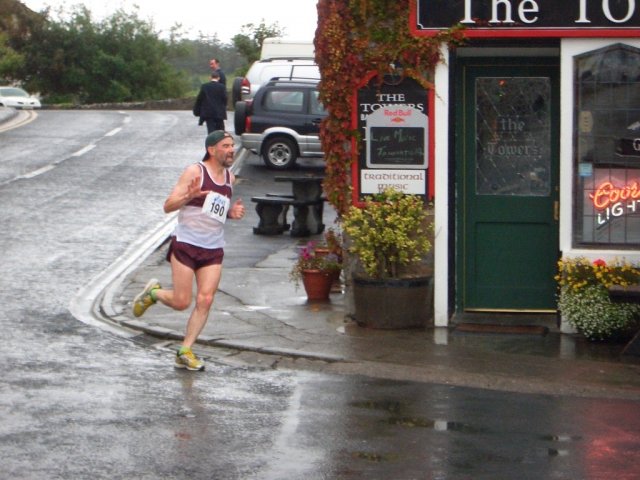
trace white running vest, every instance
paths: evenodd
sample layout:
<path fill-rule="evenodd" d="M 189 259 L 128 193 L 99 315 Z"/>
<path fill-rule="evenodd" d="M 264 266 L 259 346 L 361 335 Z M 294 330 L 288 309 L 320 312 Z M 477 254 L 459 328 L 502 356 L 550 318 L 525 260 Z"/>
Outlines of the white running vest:
<path fill-rule="evenodd" d="M 224 237 L 224 224 L 202 212 L 202 207 L 205 197 L 200 197 L 192 200 L 181 208 L 178 213 L 178 223 L 173 233 L 178 241 L 188 243 L 192 245 L 208 249 L 223 248 L 225 244 Z M 199 163 L 202 172 L 201 179 L 201 189 L 217 192 L 231 199 L 232 193 L 232 188 L 229 171 L 225 170 L 225 184 L 219 185 L 210 177 L 204 164 Z"/>

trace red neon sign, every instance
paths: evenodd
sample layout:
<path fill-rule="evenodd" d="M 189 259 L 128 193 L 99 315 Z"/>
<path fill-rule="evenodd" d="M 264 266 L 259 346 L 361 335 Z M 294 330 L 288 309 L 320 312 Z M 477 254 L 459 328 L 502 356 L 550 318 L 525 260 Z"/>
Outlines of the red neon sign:
<path fill-rule="evenodd" d="M 622 187 L 616 187 L 612 182 L 606 181 L 598 186 L 594 193 L 589 194 L 589 198 L 592 199 L 595 208 L 603 210 L 616 203 L 621 201 L 634 200 L 640 199 L 640 186 L 636 180 Z"/>

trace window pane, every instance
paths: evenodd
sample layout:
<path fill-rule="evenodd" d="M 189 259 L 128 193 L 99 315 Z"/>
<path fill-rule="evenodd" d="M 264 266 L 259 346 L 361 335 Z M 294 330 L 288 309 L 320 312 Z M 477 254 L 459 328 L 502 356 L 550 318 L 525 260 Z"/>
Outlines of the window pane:
<path fill-rule="evenodd" d="M 579 56 L 574 60 L 575 74 L 575 167 L 574 244 L 583 246 L 607 244 L 615 247 L 636 246 L 640 243 L 640 193 L 636 194 L 640 180 L 640 50 L 619 44 Z"/>
<path fill-rule="evenodd" d="M 550 82 L 548 78 L 540 77 L 505 77 L 497 78 L 485 77 L 476 79 L 476 154 L 477 158 L 476 181 L 476 192 L 481 195 L 548 196 L 550 192 Z"/>
<path fill-rule="evenodd" d="M 303 110 L 303 106 L 304 96 L 303 92 L 299 91 L 286 90 L 282 91 L 273 90 L 273 91 L 268 92 L 264 99 L 264 107 L 269 110 L 276 111 L 301 113 Z"/>

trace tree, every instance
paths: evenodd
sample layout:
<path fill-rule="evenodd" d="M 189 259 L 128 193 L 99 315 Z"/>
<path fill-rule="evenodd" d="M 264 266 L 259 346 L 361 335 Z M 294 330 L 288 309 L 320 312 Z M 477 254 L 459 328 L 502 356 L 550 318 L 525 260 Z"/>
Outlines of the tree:
<path fill-rule="evenodd" d="M 47 21 L 33 26 L 29 41 L 20 44 L 18 50 L 26 59 L 17 73 L 28 88 L 54 100 L 78 103 L 92 103 L 134 101 L 180 97 L 190 89 L 186 79 L 167 62 L 169 50 L 167 43 L 161 40 L 151 24 L 140 19 L 135 12 L 131 14 L 118 10 L 99 24 L 93 21 L 89 10 L 83 6 L 74 6 L 70 14 L 63 16 L 61 9 L 59 21 L 49 18 L 48 11 L 44 13 Z"/>
<path fill-rule="evenodd" d="M 210 79 L 209 59 L 214 58 L 219 58 L 222 70 L 229 76 L 239 67 L 245 64 L 234 46 L 221 43 L 217 36 L 205 36 L 201 34 L 197 40 L 176 38 L 169 42 L 169 50 L 168 61 L 174 68 L 185 73 L 188 77 L 191 88 L 195 90 L 199 89 L 200 85 Z"/>
<path fill-rule="evenodd" d="M 210 77 L 209 60 L 213 57 L 219 58 L 223 70 L 229 76 L 248 68 L 247 57 L 231 44 L 222 44 L 216 36 L 201 35 L 197 40 L 183 39 L 182 27 L 178 24 L 171 28 L 169 39 L 161 39 L 151 23 L 141 20 L 136 13 L 129 14 L 120 9 L 100 23 L 94 21 L 91 12 L 85 6 L 61 7 L 54 11 L 49 7 L 38 13 L 32 11 L 17 0 L 0 0 L 0 81 L 22 84 L 27 90 L 41 94 L 46 103 L 67 103 L 82 104 L 178 98 L 194 95 L 201 84 Z M 283 30 L 276 24 L 267 27 L 263 22 L 256 27 L 251 24 L 243 26 L 243 41 L 251 60 L 258 57 L 265 37 L 282 35 Z"/>
<path fill-rule="evenodd" d="M 11 48 L 8 44 L 7 35 L 1 32 L 0 33 L 0 82 L 5 83 L 10 83 L 15 80 L 13 77 L 14 72 L 20 68 L 24 61 L 24 57 Z"/>
<path fill-rule="evenodd" d="M 238 52 L 245 57 L 248 65 L 259 59 L 263 43 L 265 38 L 280 37 L 284 35 L 285 30 L 279 26 L 277 22 L 268 26 L 263 21 L 257 26 L 251 23 L 243 25 L 241 29 L 241 33 L 236 35 L 232 38 L 232 42 Z"/>
<path fill-rule="evenodd" d="M 16 73 L 23 64 L 24 60 L 24 56 L 16 47 L 16 42 L 24 44 L 30 37 L 30 29 L 32 25 L 42 21 L 41 17 L 29 9 L 21 3 L 14 0 L 0 0 L 0 82 L 5 83 L 13 83 L 20 80 Z"/>

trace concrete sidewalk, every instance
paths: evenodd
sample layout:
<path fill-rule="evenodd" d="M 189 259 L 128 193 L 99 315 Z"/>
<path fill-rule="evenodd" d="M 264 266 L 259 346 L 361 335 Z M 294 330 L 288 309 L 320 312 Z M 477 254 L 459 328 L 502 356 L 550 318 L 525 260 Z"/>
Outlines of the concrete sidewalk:
<path fill-rule="evenodd" d="M 4 107 L 0 106 L 0 125 L 1 125 L 5 122 L 7 122 L 14 118 L 14 117 L 18 115 L 18 111 L 12 108 Z"/>
<path fill-rule="evenodd" d="M 333 292 L 329 303 L 307 303 L 303 288 L 297 289 L 288 277 L 298 242 L 292 238 L 290 243 L 252 268 L 224 268 L 222 281 L 211 316 L 196 351 L 205 358 L 218 356 L 221 351 L 243 362 L 344 374 L 358 374 L 402 380 L 420 381 L 519 392 L 634 399 L 640 401 L 640 364 L 620 361 L 618 356 L 622 346 L 592 345 L 577 336 L 562 334 L 551 324 L 548 334 L 506 334 L 464 333 L 452 328 L 429 328 L 424 330 L 380 331 L 361 328 L 345 315 L 345 294 Z M 165 341 L 167 347 L 174 348 L 182 338 L 189 311 L 175 312 L 161 304 L 153 306 L 138 320 L 131 314 L 131 300 L 153 276 L 168 287 L 171 283 L 169 264 L 164 260 L 167 246 L 165 242 L 121 281 L 113 285 L 102 310 L 110 313 L 109 320 L 143 334 L 147 342 Z"/>

